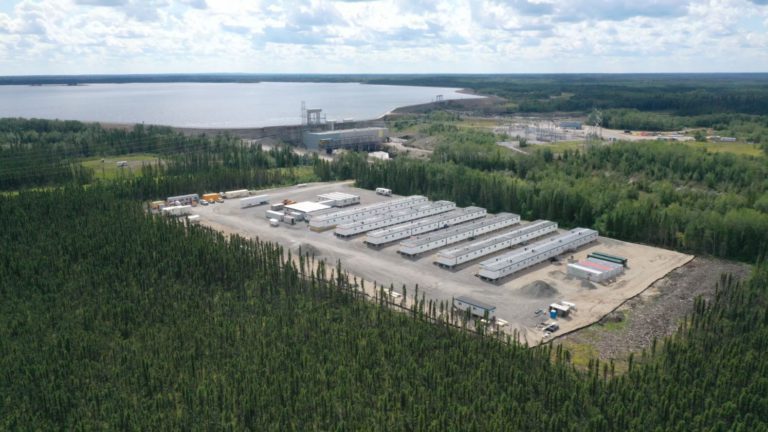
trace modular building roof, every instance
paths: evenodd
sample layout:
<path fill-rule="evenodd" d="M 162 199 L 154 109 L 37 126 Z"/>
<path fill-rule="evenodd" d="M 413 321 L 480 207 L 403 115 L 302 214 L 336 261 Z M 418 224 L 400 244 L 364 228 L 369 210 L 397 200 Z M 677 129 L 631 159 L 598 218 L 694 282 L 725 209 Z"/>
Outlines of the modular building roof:
<path fill-rule="evenodd" d="M 326 205 L 315 202 L 307 201 L 287 205 L 286 204 L 284 208 L 294 211 L 304 213 L 310 213 L 323 210 L 330 209 L 331 207 Z"/>
<path fill-rule="evenodd" d="M 455 298 L 455 299 L 464 303 L 468 304 L 487 310 L 491 311 L 496 309 L 496 307 L 481 301 L 477 300 L 464 296 L 459 296 Z"/>

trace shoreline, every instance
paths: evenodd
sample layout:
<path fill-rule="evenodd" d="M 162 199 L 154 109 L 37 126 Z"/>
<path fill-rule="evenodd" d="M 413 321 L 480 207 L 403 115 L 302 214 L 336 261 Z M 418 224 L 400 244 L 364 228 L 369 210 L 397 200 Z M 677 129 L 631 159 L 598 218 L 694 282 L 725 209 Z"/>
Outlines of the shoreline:
<path fill-rule="evenodd" d="M 231 133 L 237 136 L 242 135 L 250 135 L 254 132 L 276 129 L 284 129 L 301 128 L 303 124 L 284 124 L 261 126 L 224 127 L 214 126 L 179 126 L 141 122 L 131 123 L 91 120 L 87 121 L 75 120 L 87 124 L 97 124 L 106 129 L 119 129 L 128 130 L 137 125 L 165 127 L 187 134 Z M 386 121 L 388 116 L 399 115 L 415 110 L 442 104 L 459 104 L 463 101 L 493 100 L 497 96 L 476 94 L 473 90 L 464 88 L 453 90 L 458 93 L 475 96 L 471 98 L 459 99 L 450 99 L 439 102 L 430 102 L 396 107 L 375 118 L 356 120 L 345 124 L 351 124 L 355 127 L 365 127 L 373 123 L 380 124 Z M 67 119 L 47 119 L 45 120 L 74 121 Z"/>

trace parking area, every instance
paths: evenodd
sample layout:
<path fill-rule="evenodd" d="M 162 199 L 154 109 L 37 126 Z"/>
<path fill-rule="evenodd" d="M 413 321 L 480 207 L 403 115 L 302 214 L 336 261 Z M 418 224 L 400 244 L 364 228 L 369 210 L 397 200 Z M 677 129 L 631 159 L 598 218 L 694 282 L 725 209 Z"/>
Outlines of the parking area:
<path fill-rule="evenodd" d="M 441 268 L 434 264 L 438 249 L 410 259 L 397 253 L 398 242 L 375 249 L 364 244 L 365 234 L 346 238 L 335 237 L 333 230 L 321 232 L 310 231 L 306 222 L 271 226 L 264 213 L 270 208 L 266 205 L 241 209 L 235 198 L 210 206 L 197 206 L 191 212 L 200 216 L 200 223 L 225 232 L 282 244 L 295 253 L 300 248 L 332 263 L 340 259 L 345 270 L 372 284 L 394 285 L 396 291 L 401 292 L 406 285 L 410 297 L 416 284 L 429 299 L 448 300 L 460 296 L 466 296 L 496 306 L 496 316 L 510 323 L 506 331 L 516 330 L 532 345 L 540 343 L 545 335 L 538 325 L 547 320 L 546 311 L 551 303 L 564 301 L 576 304 L 576 310 L 566 318 L 559 318 L 560 332 L 567 332 L 593 323 L 673 270 L 689 262 L 694 257 L 672 251 L 600 237 L 594 242 L 553 262 L 542 263 L 493 283 L 483 281 L 476 276 L 480 259 L 452 269 Z M 604 284 L 584 281 L 567 275 L 566 267 L 569 258 L 582 259 L 595 250 L 628 258 L 629 264 L 624 274 L 611 283 Z M 272 204 L 287 199 L 295 201 L 316 201 L 318 195 L 334 192 L 344 192 L 360 196 L 361 206 L 398 198 L 381 196 L 372 191 L 352 187 L 352 182 L 319 183 L 257 191 L 258 194 L 269 194 Z M 466 240 L 448 247 L 454 248 L 471 242 Z M 507 249 L 485 257 L 483 259 L 507 253 Z M 475 241 L 498 234 L 494 232 L 478 237 Z"/>

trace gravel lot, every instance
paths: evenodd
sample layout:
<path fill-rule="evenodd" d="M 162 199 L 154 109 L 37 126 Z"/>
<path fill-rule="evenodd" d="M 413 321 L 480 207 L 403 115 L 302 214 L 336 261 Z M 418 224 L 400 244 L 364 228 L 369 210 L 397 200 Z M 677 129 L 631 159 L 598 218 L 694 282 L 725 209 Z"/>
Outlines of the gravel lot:
<path fill-rule="evenodd" d="M 577 311 L 568 318 L 559 320 L 562 333 L 593 324 L 628 299 L 635 296 L 666 274 L 690 261 L 694 257 L 667 250 L 600 237 L 597 243 L 585 246 L 572 256 L 577 259 L 585 258 L 589 252 L 597 250 L 629 258 L 629 268 L 618 281 L 607 285 L 591 285 L 567 276 L 565 261 L 556 263 L 543 263 L 509 277 L 497 284 L 484 282 L 475 276 L 479 260 L 453 270 L 441 269 L 433 264 L 434 253 L 411 259 L 398 255 L 396 243 L 377 250 L 363 244 L 364 235 L 343 239 L 335 237 L 332 230 L 320 233 L 310 231 L 306 224 L 270 226 L 264 214 L 268 205 L 240 210 L 238 200 L 228 200 L 223 203 L 210 206 L 197 206 L 192 212 L 201 216 L 201 223 L 225 232 L 280 243 L 294 251 L 311 247 L 321 258 L 333 263 L 339 260 L 347 271 L 370 282 L 394 286 L 396 291 L 402 292 L 402 286 L 407 286 L 409 296 L 413 293 L 415 285 L 430 298 L 447 301 L 462 294 L 497 306 L 497 316 L 509 322 L 508 332 L 516 328 L 531 345 L 540 343 L 544 334 L 536 326 L 546 318 L 541 315 L 535 315 L 535 311 L 547 308 L 550 303 L 563 300 L 577 303 Z M 315 201 L 318 194 L 336 191 L 360 195 L 362 205 L 393 199 L 377 195 L 372 191 L 354 188 L 351 182 L 320 183 L 258 191 L 270 195 L 271 202 L 279 202 L 284 199 Z M 479 238 L 493 236 L 495 232 Z"/>

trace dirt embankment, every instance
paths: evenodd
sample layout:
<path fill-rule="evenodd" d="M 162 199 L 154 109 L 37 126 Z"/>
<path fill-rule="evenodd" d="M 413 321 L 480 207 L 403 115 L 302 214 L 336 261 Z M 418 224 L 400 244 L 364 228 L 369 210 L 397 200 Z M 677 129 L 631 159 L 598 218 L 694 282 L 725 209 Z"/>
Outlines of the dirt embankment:
<path fill-rule="evenodd" d="M 621 359 L 627 357 L 630 352 L 638 352 L 650 346 L 654 338 L 660 340 L 676 331 L 681 320 L 692 311 L 695 298 L 699 296 L 705 299 L 710 299 L 714 296 L 715 288 L 721 274 L 730 273 L 740 280 L 748 278 L 752 268 L 745 264 L 703 257 L 697 257 L 689 263 L 675 270 L 649 287 L 646 291 L 630 300 L 596 324 L 558 339 L 555 343 L 561 343 L 568 347 L 588 345 L 596 351 L 601 359 Z"/>

